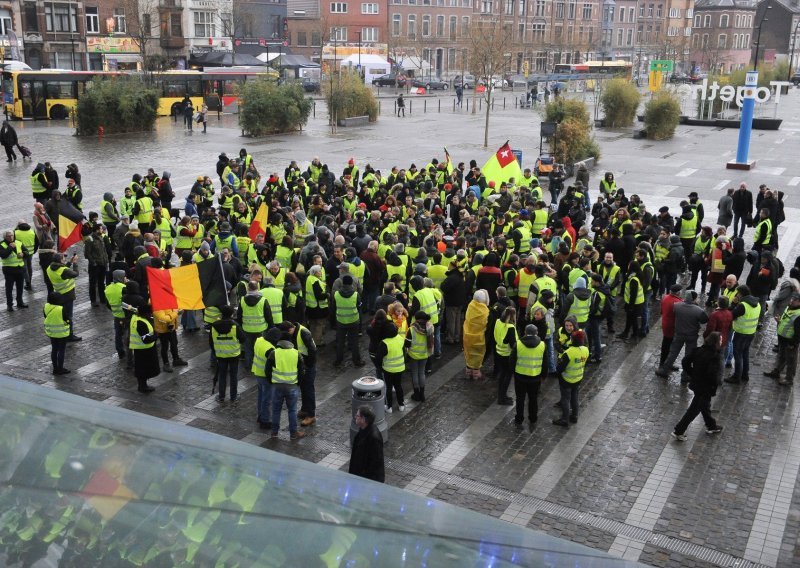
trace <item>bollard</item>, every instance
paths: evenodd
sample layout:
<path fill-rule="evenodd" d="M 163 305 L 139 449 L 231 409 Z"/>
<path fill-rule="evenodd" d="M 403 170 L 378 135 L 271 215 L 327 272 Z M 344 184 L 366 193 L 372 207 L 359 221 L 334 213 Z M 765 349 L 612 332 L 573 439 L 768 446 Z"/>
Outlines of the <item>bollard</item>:
<path fill-rule="evenodd" d="M 491 102 L 491 110 L 494 110 L 495 103 L 495 99 L 492 99 Z"/>
<path fill-rule="evenodd" d="M 409 114 L 412 114 L 413 112 L 413 100 L 411 101 L 409 101 Z"/>
<path fill-rule="evenodd" d="M 482 109 L 482 97 L 478 99 L 479 101 L 479 109 L 477 110 L 481 111 Z"/>
<path fill-rule="evenodd" d="M 313 119 L 314 118 L 316 118 L 316 102 L 315 100 L 312 104 Z"/>
<path fill-rule="evenodd" d="M 518 102 L 516 98 L 514 100 L 514 106 L 516 109 L 517 105 L 517 101 Z"/>
<path fill-rule="evenodd" d="M 456 102 L 454 99 L 453 104 L 453 112 L 455 112 L 456 106 Z"/>
<path fill-rule="evenodd" d="M 506 99 L 504 96 L 503 101 L 503 108 L 505 111 L 506 107 Z M 516 104 L 516 100 L 515 98 L 515 102 Z"/>
<path fill-rule="evenodd" d="M 378 104 L 378 115 L 380 115 L 381 111 L 381 102 L 379 99 Z"/>
<path fill-rule="evenodd" d="M 101 124 L 98 128 L 98 134 L 100 138 L 102 138 L 104 134 L 104 126 L 102 125 Z"/>
<path fill-rule="evenodd" d="M 396 117 L 398 113 L 397 110 L 397 104 L 395 100 L 394 105 L 394 114 Z M 411 103 L 409 100 L 409 107 Z"/>
<path fill-rule="evenodd" d="M 423 113 L 426 113 L 427 111 L 427 98 L 426 100 L 425 98 L 424 103 Z"/>
<path fill-rule="evenodd" d="M 466 109 L 467 113 L 469 110 L 469 105 L 470 99 L 468 98 L 467 97 L 466 102 L 467 102 Z"/>
<path fill-rule="evenodd" d="M 441 110 L 441 99 L 438 99 L 438 111 L 440 114 Z"/>

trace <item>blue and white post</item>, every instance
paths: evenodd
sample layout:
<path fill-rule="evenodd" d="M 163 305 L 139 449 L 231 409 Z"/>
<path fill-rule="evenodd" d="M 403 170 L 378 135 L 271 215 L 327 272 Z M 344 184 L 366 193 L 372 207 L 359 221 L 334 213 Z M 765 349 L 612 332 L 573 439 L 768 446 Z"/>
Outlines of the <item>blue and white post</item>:
<path fill-rule="evenodd" d="M 736 159 L 727 163 L 727 169 L 749 170 L 755 166 L 755 161 L 749 160 L 749 150 L 757 88 L 758 82 L 758 71 L 754 70 L 746 72 L 745 87 L 743 97 L 742 110 L 737 148 Z"/>

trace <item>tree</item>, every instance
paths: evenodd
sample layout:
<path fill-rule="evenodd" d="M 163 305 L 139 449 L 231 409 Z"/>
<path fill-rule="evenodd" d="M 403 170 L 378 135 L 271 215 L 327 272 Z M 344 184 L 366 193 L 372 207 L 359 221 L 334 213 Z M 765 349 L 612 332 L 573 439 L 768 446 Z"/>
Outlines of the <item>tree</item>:
<path fill-rule="evenodd" d="M 145 72 L 157 70 L 159 59 L 151 60 L 151 54 L 148 49 L 150 43 L 153 39 L 153 26 L 159 23 L 158 0 L 123 0 L 123 6 L 126 16 L 127 32 L 137 47 L 142 61 L 142 67 Z"/>
<path fill-rule="evenodd" d="M 312 103 L 304 94 L 303 90 L 299 85 L 287 83 L 279 86 L 272 81 L 263 79 L 248 81 L 241 85 L 239 93 L 240 103 L 239 123 L 244 133 L 253 136 L 260 136 L 277 133 L 288 132 L 300 129 L 307 121 L 311 111 Z"/>
<path fill-rule="evenodd" d="M 469 38 L 470 48 L 470 67 L 477 78 L 484 78 L 486 82 L 486 89 L 483 96 L 486 103 L 484 137 L 484 147 L 488 147 L 489 126 L 492 97 L 494 88 L 493 77 L 502 74 L 513 39 L 513 29 L 511 25 L 507 24 L 496 18 L 475 19 L 470 28 Z M 473 106 L 473 114 L 475 111 L 475 106 Z M 475 90 L 477 94 L 477 84 Z"/>
<path fill-rule="evenodd" d="M 85 92 L 78 101 L 77 112 L 77 135 L 97 135 L 99 127 L 103 127 L 106 134 L 131 132 L 152 130 L 156 121 L 159 102 L 159 93 L 136 76 L 125 76 L 110 80 L 96 78 L 88 85 Z"/>

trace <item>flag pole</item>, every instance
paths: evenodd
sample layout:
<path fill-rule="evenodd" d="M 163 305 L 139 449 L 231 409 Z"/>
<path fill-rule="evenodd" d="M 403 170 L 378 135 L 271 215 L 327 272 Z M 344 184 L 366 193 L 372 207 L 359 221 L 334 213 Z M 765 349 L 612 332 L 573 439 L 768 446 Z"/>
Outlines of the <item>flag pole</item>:
<path fill-rule="evenodd" d="M 225 286 L 226 298 L 226 304 L 230 307 L 230 297 L 229 293 L 224 276 L 224 269 L 221 256 L 221 251 L 219 251 L 217 255 L 221 272 L 220 276 L 222 277 L 223 281 L 223 285 Z"/>

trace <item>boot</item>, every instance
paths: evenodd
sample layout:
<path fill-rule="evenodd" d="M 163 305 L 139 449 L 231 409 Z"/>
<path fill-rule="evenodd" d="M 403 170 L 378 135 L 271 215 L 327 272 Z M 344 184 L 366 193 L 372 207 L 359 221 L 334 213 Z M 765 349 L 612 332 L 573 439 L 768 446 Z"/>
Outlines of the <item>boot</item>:
<path fill-rule="evenodd" d="M 424 388 L 420 388 L 420 402 L 425 402 L 425 388 L 423 387 Z"/>
<path fill-rule="evenodd" d="M 413 393 L 410 398 L 414 401 L 420 401 L 420 389 L 414 387 L 413 392 Z"/>
<path fill-rule="evenodd" d="M 474 370 L 473 371 L 473 379 L 477 381 L 482 380 L 482 374 L 480 369 L 476 369 Z"/>
<path fill-rule="evenodd" d="M 470 380 L 473 379 L 473 370 L 468 367 L 466 367 L 465 376 L 466 380 Z"/>

